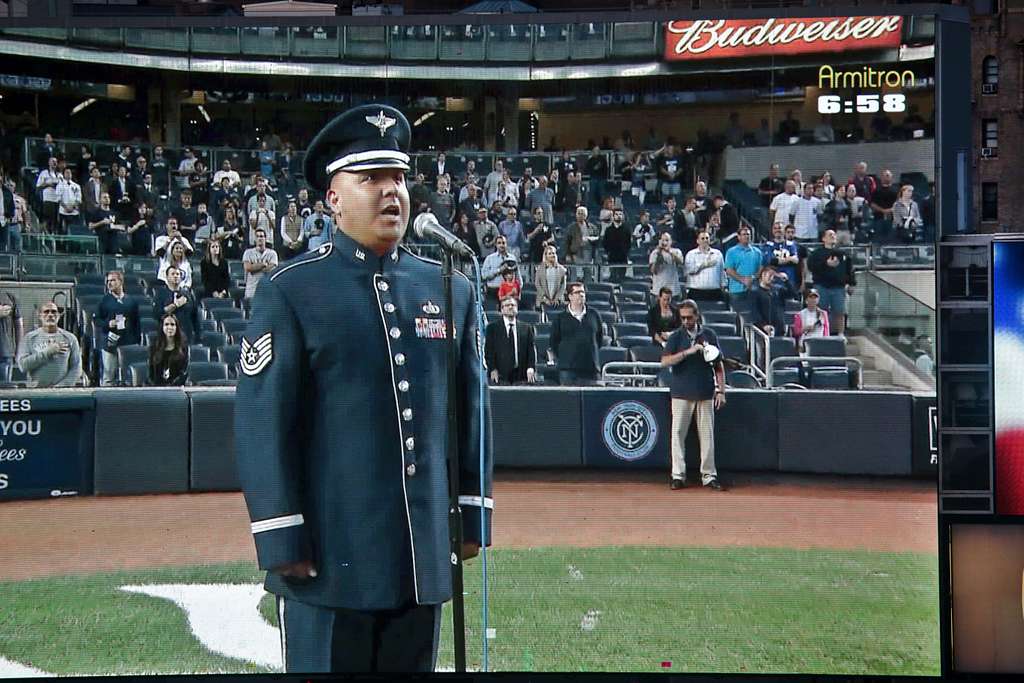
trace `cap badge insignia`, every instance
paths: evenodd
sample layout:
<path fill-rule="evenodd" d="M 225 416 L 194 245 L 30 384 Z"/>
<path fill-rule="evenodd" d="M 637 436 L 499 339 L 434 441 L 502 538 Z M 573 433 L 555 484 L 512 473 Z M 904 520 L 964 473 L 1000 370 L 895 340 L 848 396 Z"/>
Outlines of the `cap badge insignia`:
<path fill-rule="evenodd" d="M 382 109 L 376 117 L 370 116 L 365 117 L 366 121 L 378 129 L 382 138 L 385 136 L 386 131 L 397 123 L 397 119 L 388 117 L 387 117 Z"/>

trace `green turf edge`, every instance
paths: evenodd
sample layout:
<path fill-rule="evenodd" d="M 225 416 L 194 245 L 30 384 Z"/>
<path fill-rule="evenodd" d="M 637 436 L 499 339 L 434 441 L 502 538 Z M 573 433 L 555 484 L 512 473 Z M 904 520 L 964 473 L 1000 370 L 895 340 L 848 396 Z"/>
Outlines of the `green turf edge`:
<path fill-rule="evenodd" d="M 488 552 L 489 624 L 497 636 L 488 642 L 489 670 L 828 673 L 895 675 L 938 675 L 938 562 L 935 554 L 764 548 L 658 548 L 638 547 L 494 549 Z M 5 606 L 0 616 L 0 655 L 57 674 L 213 672 L 260 672 L 260 667 L 207 652 L 189 633 L 184 613 L 170 602 L 117 591 L 119 585 L 147 583 L 260 583 L 263 577 L 253 564 L 242 563 L 122 572 L 0 583 Z M 481 560 L 470 561 L 465 575 L 468 657 L 471 668 L 481 668 Z M 452 666 L 449 609 L 446 605 L 438 667 Z M 259 610 L 270 623 L 277 623 L 272 599 L 264 598 Z M 599 610 L 591 631 L 580 627 L 587 610 Z"/>

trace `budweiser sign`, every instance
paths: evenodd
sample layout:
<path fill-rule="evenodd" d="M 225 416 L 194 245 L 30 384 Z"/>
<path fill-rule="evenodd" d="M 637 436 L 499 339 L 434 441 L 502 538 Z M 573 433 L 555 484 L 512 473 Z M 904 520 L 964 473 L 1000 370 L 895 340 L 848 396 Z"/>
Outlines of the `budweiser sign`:
<path fill-rule="evenodd" d="M 874 16 L 868 17 L 801 18 L 781 19 L 671 21 L 665 27 L 665 58 L 669 61 L 747 57 L 771 54 L 778 55 L 836 52 L 855 50 L 891 48 L 900 46 L 902 21 L 901 16 Z"/>

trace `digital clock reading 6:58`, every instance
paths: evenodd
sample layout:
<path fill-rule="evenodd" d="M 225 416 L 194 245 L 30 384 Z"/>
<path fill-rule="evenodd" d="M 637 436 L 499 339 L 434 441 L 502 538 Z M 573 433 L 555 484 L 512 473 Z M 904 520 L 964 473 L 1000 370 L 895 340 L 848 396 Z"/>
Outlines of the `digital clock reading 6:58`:
<path fill-rule="evenodd" d="M 873 113 L 881 111 L 888 113 L 906 112 L 906 98 L 904 94 L 894 93 L 892 94 L 865 94 L 857 95 L 855 100 L 844 99 L 837 95 L 822 95 L 818 97 L 818 112 L 823 114 L 852 113 Z"/>

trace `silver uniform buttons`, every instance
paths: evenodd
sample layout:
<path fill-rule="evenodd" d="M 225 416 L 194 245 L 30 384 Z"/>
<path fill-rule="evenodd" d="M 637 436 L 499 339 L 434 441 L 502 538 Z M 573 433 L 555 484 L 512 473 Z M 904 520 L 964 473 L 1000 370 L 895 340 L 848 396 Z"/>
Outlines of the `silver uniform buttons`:
<path fill-rule="evenodd" d="M 416 473 L 416 467 L 415 463 L 411 463 L 413 464 L 409 464 L 406 468 L 406 474 L 411 477 L 415 475 Z"/>
<path fill-rule="evenodd" d="M 393 313 L 395 310 L 395 306 L 393 303 L 389 302 L 384 305 L 385 312 L 389 313 Z"/>
<path fill-rule="evenodd" d="M 401 392 L 408 392 L 410 386 L 408 380 L 402 380 L 398 383 L 398 387 Z"/>
<path fill-rule="evenodd" d="M 399 353 L 395 355 L 394 360 L 395 364 L 399 366 L 403 366 L 406 360 L 404 354 Z"/>
<path fill-rule="evenodd" d="M 402 416 L 405 421 L 411 421 L 413 416 L 413 412 L 411 408 L 407 408 L 402 411 Z"/>
<path fill-rule="evenodd" d="M 387 282 L 382 280 L 383 281 L 379 281 L 377 286 L 380 291 L 384 292 L 388 291 L 389 287 L 389 286 Z"/>
<path fill-rule="evenodd" d="M 397 327 L 392 327 L 390 330 L 390 336 L 394 339 L 398 339 L 401 335 L 401 330 Z"/>
<path fill-rule="evenodd" d="M 414 437 L 410 437 L 405 440 L 405 445 L 407 450 L 413 450 L 415 445 Z"/>

